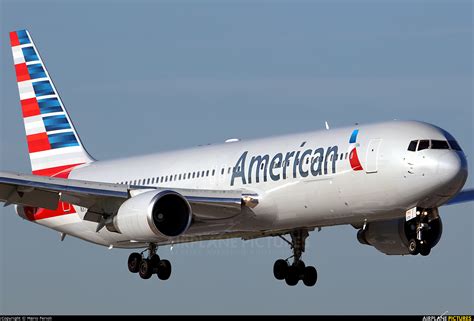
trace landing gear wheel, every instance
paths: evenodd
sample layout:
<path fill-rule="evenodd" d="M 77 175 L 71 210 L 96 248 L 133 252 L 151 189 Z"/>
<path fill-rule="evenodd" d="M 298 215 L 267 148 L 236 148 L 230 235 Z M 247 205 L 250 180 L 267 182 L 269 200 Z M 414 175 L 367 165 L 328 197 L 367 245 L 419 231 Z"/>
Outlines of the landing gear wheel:
<path fill-rule="evenodd" d="M 152 265 L 153 273 L 157 273 L 158 267 L 159 267 L 160 257 L 156 254 L 153 255 L 151 257 L 149 260 L 150 260 L 150 264 Z"/>
<path fill-rule="evenodd" d="M 408 242 L 408 247 L 409 253 L 413 255 L 417 255 L 419 252 L 419 244 L 417 240 L 415 239 L 410 239 L 409 244 Z"/>
<path fill-rule="evenodd" d="M 274 277 L 278 280 L 283 280 L 287 274 L 288 272 L 288 264 L 285 260 L 281 259 L 280 259 L 276 261 L 275 262 L 273 268 Z"/>
<path fill-rule="evenodd" d="M 130 272 L 134 273 L 138 273 L 140 268 L 140 264 L 142 260 L 142 256 L 138 253 L 134 252 L 136 253 L 131 253 L 128 259 L 128 268 Z"/>
<path fill-rule="evenodd" d="M 153 272 L 153 267 L 151 261 L 148 259 L 143 259 L 140 264 L 139 272 L 138 272 L 141 278 L 144 279 L 148 279 L 152 276 Z"/>
<path fill-rule="evenodd" d="M 158 265 L 157 274 L 158 278 L 162 280 L 168 280 L 171 274 L 171 263 L 167 260 L 161 260 Z"/>
<path fill-rule="evenodd" d="M 317 273 L 316 269 L 312 266 L 308 266 L 306 267 L 305 267 L 303 275 L 303 283 L 307 286 L 313 286 L 316 284 L 317 278 Z"/>
<path fill-rule="evenodd" d="M 425 241 L 422 241 L 424 242 L 420 243 L 420 254 L 423 256 L 427 256 L 429 255 L 431 250 L 431 246 Z"/>
<path fill-rule="evenodd" d="M 306 267 L 304 262 L 300 260 L 296 262 L 295 261 L 294 266 L 297 268 L 298 274 L 300 277 L 301 279 L 304 272 L 305 268 Z"/>
<path fill-rule="evenodd" d="M 286 276 L 285 279 L 286 283 L 290 286 L 294 286 L 298 283 L 299 279 L 299 272 L 297 267 L 293 265 L 292 265 L 288 267 L 288 271 Z"/>

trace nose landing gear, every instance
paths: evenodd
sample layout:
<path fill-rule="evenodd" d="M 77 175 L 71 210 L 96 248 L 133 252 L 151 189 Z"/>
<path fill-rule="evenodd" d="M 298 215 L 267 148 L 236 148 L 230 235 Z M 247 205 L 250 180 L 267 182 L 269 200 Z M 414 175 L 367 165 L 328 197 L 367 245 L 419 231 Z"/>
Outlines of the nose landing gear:
<path fill-rule="evenodd" d="M 441 220 L 437 211 L 438 210 L 421 210 L 417 216 L 407 223 L 408 224 L 407 231 L 408 231 L 407 236 L 409 240 L 408 245 L 408 251 L 413 255 L 419 254 L 423 256 L 427 256 L 431 253 L 431 249 L 435 246 L 439 239 L 441 234 L 442 228 Z"/>
<path fill-rule="evenodd" d="M 309 234 L 307 230 L 301 229 L 303 230 L 296 230 L 290 233 L 292 241 L 291 242 L 282 236 L 278 236 L 290 245 L 293 251 L 293 255 L 287 259 L 279 259 L 274 263 L 273 270 L 274 275 L 277 280 L 283 280 L 290 286 L 295 286 L 301 279 L 306 286 L 315 286 L 317 279 L 317 270 L 312 266 L 306 266 L 304 262 L 301 259 L 302 254 L 305 250 L 305 241 Z M 293 257 L 293 261 L 290 265 L 289 260 Z"/>
<path fill-rule="evenodd" d="M 140 253 L 135 252 L 131 254 L 128 259 L 128 268 L 130 272 L 134 273 L 138 273 L 142 279 L 149 279 L 153 274 L 157 274 L 158 278 L 162 280 L 168 280 L 171 274 L 171 263 L 167 260 L 161 260 L 159 256 L 156 254 L 157 248 L 156 244 L 150 243 L 147 249 L 146 249 Z M 148 251 L 148 256 L 146 259 L 142 253 Z"/>

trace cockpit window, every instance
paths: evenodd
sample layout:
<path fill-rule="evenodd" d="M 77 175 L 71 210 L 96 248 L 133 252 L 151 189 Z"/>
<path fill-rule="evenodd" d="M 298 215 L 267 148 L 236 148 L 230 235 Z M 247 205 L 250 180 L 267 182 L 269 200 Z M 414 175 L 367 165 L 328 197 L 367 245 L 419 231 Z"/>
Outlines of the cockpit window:
<path fill-rule="evenodd" d="M 430 141 L 428 140 L 420 140 L 418 145 L 418 149 L 416 150 L 420 151 L 426 149 L 428 149 L 430 146 Z"/>
<path fill-rule="evenodd" d="M 416 140 L 412 140 L 414 141 L 411 141 L 408 147 L 408 151 L 414 151 L 412 152 L 416 151 L 417 143 L 419 142 Z"/>
<path fill-rule="evenodd" d="M 447 141 L 441 140 L 432 140 L 431 143 L 431 149 L 449 149 L 449 146 Z"/>
<path fill-rule="evenodd" d="M 451 147 L 451 149 L 455 150 L 460 151 L 462 150 L 460 146 L 459 145 L 456 140 L 449 140 L 449 144 Z"/>
<path fill-rule="evenodd" d="M 412 141 L 411 141 L 408 147 L 408 151 L 420 151 L 426 149 L 436 149 L 441 150 L 446 149 L 450 149 L 454 150 L 461 151 L 461 148 L 458 143 L 454 140 L 444 141 L 446 140 L 414 140 Z"/>

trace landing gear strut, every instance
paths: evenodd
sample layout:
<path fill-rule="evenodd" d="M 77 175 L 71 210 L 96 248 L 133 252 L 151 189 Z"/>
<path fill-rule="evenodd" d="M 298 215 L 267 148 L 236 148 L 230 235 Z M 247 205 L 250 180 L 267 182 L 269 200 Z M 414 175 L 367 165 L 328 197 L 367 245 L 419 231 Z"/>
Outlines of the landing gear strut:
<path fill-rule="evenodd" d="M 170 277 L 171 273 L 171 263 L 167 260 L 161 260 L 159 256 L 156 254 L 157 248 L 156 244 L 150 243 L 147 249 L 146 249 L 140 253 L 135 252 L 131 254 L 128 259 L 128 268 L 130 272 L 134 273 L 138 273 L 142 279 L 149 279 L 153 274 L 157 274 L 158 278 L 162 280 L 166 280 Z M 148 251 L 148 257 L 144 258 L 144 252 Z"/>
<path fill-rule="evenodd" d="M 425 232 L 427 232 L 430 228 L 429 224 L 425 222 L 427 220 L 426 215 L 422 214 L 416 218 L 412 224 L 412 228 L 416 231 L 414 237 L 409 240 L 408 247 L 410 254 L 414 255 L 421 254 L 422 256 L 426 256 L 430 254 L 431 250 L 431 246 L 425 236 Z"/>
<path fill-rule="evenodd" d="M 307 230 L 301 229 L 303 230 L 296 230 L 290 233 L 291 238 L 291 242 L 287 240 L 282 236 L 279 237 L 290 245 L 293 251 L 293 255 L 286 260 L 282 259 L 277 260 L 274 264 L 273 270 L 275 278 L 279 280 L 285 280 L 286 283 L 291 286 L 295 286 L 301 279 L 306 286 L 314 286 L 317 280 L 317 270 L 312 266 L 305 266 L 305 263 L 301 259 L 302 254 L 305 250 L 305 241 L 309 234 Z M 289 259 L 294 258 L 292 263 L 290 266 Z"/>

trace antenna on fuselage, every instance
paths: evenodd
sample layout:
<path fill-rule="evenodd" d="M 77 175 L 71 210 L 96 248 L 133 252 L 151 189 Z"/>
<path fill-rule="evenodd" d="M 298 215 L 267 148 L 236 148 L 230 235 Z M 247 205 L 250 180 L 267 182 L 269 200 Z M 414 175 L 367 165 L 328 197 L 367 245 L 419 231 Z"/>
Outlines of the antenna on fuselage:
<path fill-rule="evenodd" d="M 325 126 L 328 131 L 330 129 L 329 126 L 328 122 L 326 120 L 325 122 Z"/>

